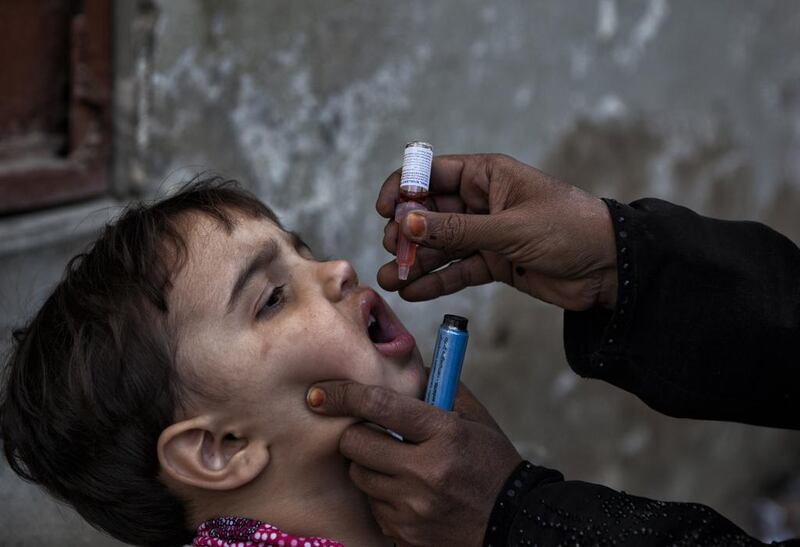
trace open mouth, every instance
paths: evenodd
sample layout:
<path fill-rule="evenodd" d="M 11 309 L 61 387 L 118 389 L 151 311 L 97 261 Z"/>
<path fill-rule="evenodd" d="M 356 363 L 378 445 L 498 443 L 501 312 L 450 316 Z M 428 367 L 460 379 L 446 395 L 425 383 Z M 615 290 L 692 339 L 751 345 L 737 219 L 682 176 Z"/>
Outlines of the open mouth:
<path fill-rule="evenodd" d="M 367 288 L 360 297 L 360 307 L 367 335 L 378 351 L 387 356 L 397 356 L 409 354 L 416 345 L 414 338 L 405 328 L 376 292 Z"/>

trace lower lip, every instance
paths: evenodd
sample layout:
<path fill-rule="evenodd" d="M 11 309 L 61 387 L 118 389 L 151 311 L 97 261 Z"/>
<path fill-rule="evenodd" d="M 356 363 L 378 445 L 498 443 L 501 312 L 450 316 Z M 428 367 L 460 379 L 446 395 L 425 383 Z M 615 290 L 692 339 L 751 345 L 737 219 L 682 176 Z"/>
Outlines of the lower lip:
<path fill-rule="evenodd" d="M 400 334 L 390 342 L 380 343 L 374 343 L 374 345 L 380 353 L 388 357 L 393 357 L 406 355 L 412 351 L 416 345 L 415 340 L 411 334 L 406 332 Z"/>

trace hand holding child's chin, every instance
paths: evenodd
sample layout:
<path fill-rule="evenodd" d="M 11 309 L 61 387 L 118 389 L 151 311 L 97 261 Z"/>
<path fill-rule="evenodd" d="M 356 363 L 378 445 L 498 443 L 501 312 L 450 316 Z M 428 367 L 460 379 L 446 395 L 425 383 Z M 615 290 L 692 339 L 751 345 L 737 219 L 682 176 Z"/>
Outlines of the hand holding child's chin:
<path fill-rule="evenodd" d="M 447 412 L 415 399 L 378 386 L 369 386 L 347 381 L 316 384 L 307 394 L 307 404 L 313 411 L 326 416 L 353 416 L 389 429 L 404 437 L 402 444 L 384 432 L 363 424 L 355 424 L 344 431 L 339 442 L 340 453 L 351 461 L 349 475 L 354 484 L 369 497 L 371 510 L 384 533 L 401 543 L 420 545 L 480 545 L 492 507 L 503 481 L 523 459 L 488 412 L 463 384 L 459 388 L 454 412 Z"/>

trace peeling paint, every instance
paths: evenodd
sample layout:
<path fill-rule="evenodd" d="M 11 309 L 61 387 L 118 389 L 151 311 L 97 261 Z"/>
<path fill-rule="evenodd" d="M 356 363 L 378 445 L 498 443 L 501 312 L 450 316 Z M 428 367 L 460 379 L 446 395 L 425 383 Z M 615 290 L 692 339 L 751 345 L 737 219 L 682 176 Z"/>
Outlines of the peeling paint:
<path fill-rule="evenodd" d="M 617 31 L 618 23 L 617 9 L 616 0 L 598 0 L 598 12 L 596 28 L 596 32 L 598 39 L 606 41 L 614 37 Z"/>
<path fill-rule="evenodd" d="M 236 104 L 230 114 L 239 138 L 239 142 L 264 193 L 294 183 L 290 179 L 291 158 L 297 153 L 312 152 L 321 149 L 320 137 L 306 134 L 307 123 L 313 118 L 325 124 L 335 120 L 335 129 L 327 136 L 332 153 L 319 155 L 305 200 L 277 207 L 277 212 L 288 225 L 297 225 L 303 217 L 325 215 L 327 228 L 322 235 L 324 245 L 333 248 L 337 240 L 349 234 L 348 220 L 361 205 L 359 199 L 343 200 L 336 198 L 343 195 L 357 196 L 362 183 L 360 177 L 374 141 L 381 128 L 380 117 L 390 112 L 409 108 L 409 102 L 405 93 L 422 68 L 414 58 L 397 63 L 390 63 L 380 67 L 367 79 L 350 83 L 343 91 L 321 102 L 316 99 L 310 89 L 308 73 L 301 71 L 295 73 L 291 80 L 290 91 L 297 98 L 295 111 L 286 114 L 276 125 L 267 124 L 263 113 L 269 110 L 269 96 L 255 85 L 252 76 L 243 75 Z"/>
<path fill-rule="evenodd" d="M 533 95 L 533 89 L 529 86 L 520 86 L 515 92 L 513 101 L 516 108 L 523 109 L 527 107 L 530 103 Z"/>
<path fill-rule="evenodd" d="M 634 27 L 627 42 L 616 49 L 614 55 L 617 62 L 624 67 L 630 67 L 638 62 L 648 45 L 657 35 L 669 12 L 667 0 L 648 0 L 644 13 Z"/>
<path fill-rule="evenodd" d="M 586 75 L 591 63 L 591 56 L 588 49 L 583 46 L 577 46 L 570 49 L 570 69 L 573 79 L 580 79 L 586 76 Z"/>

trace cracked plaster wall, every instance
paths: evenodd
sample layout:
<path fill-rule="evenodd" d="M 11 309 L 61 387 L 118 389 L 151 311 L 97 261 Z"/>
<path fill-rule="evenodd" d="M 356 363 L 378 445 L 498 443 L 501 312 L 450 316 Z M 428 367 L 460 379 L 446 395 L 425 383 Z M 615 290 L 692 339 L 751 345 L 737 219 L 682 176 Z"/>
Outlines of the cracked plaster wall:
<path fill-rule="evenodd" d="M 433 143 L 437 153 L 503 151 L 596 193 L 627 200 L 650 195 L 682 203 L 710 216 L 762 220 L 797 241 L 800 236 L 800 8 L 792 1 L 580 0 L 545 2 L 456 0 L 435 2 L 164 1 L 117 4 L 117 45 L 115 186 L 152 193 L 165 190 L 197 172 L 209 170 L 244 181 L 277 210 L 283 221 L 329 256 L 351 258 L 364 281 L 373 284 L 376 268 L 389 258 L 380 246 L 383 222 L 371 208 L 381 181 L 399 165 L 404 142 L 420 138 Z M 767 487 L 797 472 L 800 441 L 796 434 L 740 425 L 676 420 L 657 415 L 632 396 L 598 382 L 581 380 L 568 370 L 561 345 L 561 313 L 503 287 L 484 287 L 424 304 L 407 304 L 387 295 L 417 337 L 424 355 L 430 354 L 435 328 L 444 311 L 468 315 L 472 333 L 464 379 L 489 407 L 526 457 L 561 470 L 570 478 L 595 481 L 653 498 L 704 501 L 755 533 L 754 503 Z M 14 545 L 52 544 L 58 539 L 70 545 L 114 545 L 13 476 L 0 465 L 0 522 Z M 65 264 L 87 239 L 83 236 L 4 256 L 0 279 L 3 332 L 34 310 Z"/>

